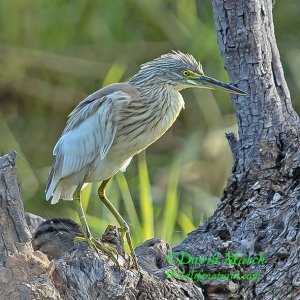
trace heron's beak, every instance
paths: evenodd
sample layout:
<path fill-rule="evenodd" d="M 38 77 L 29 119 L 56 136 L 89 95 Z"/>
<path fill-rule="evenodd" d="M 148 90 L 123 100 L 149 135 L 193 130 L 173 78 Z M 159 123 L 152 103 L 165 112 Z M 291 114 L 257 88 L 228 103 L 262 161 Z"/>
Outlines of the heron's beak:
<path fill-rule="evenodd" d="M 201 75 L 199 78 L 195 78 L 194 80 L 197 84 L 199 87 L 216 90 L 221 90 L 232 94 L 243 95 L 248 95 L 245 92 L 231 85 L 227 84 L 224 83 L 215 79 L 209 77 L 205 75 Z"/>

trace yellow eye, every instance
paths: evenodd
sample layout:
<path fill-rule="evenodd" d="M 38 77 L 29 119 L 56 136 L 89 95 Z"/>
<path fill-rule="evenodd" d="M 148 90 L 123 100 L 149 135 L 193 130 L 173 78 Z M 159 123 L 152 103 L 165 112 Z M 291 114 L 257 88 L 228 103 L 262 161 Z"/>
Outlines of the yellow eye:
<path fill-rule="evenodd" d="M 185 69 L 182 73 L 183 75 L 187 77 L 191 75 L 190 71 L 186 70 Z"/>

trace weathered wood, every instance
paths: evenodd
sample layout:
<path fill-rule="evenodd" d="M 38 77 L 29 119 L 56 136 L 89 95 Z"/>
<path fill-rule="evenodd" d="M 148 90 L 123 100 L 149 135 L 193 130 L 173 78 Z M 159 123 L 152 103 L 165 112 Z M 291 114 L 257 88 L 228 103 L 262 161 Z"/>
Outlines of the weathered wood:
<path fill-rule="evenodd" d="M 0 266 L 2 266 L 8 254 L 13 254 L 18 252 L 26 254 L 33 250 L 30 248 L 31 235 L 25 220 L 23 204 L 20 200 L 20 195 L 16 177 L 15 162 L 15 153 L 13 152 L 0 158 Z"/>
<path fill-rule="evenodd" d="M 201 290 L 190 281 L 166 280 L 165 272 L 168 268 L 165 258 L 170 248 L 166 243 L 158 239 L 150 240 L 137 248 L 137 256 L 142 268 L 141 273 L 132 268 L 132 262 L 127 255 L 126 259 L 119 255 L 118 259 L 120 266 L 119 270 L 106 255 L 96 251 L 85 243 L 79 243 L 74 246 L 66 247 L 65 252 L 50 262 L 45 254 L 39 251 L 33 251 L 31 244 L 31 235 L 25 220 L 25 216 L 16 177 L 15 160 L 15 153 L 10 154 L 0 158 L 0 237 L 1 254 L 0 277 L 0 300 L 49 299 L 59 300 L 106 299 L 204 299 Z M 27 218 L 31 225 L 36 226 L 40 221 L 34 216 L 28 214 Z M 103 238 L 109 241 L 113 247 L 113 233 L 106 232 Z M 62 240 L 49 238 L 49 243 L 60 243 Z M 116 230 L 116 228 L 110 228 L 110 231 Z"/>
<path fill-rule="evenodd" d="M 35 215 L 31 213 L 25 212 L 25 216 L 26 222 L 28 226 L 31 233 L 32 235 L 35 232 L 39 225 L 40 225 L 46 220 L 41 217 L 36 215 Z"/>
<path fill-rule="evenodd" d="M 160 276 L 164 274 L 165 268 L 161 265 L 156 265 L 152 262 L 165 261 L 166 251 L 161 251 L 160 253 L 156 252 L 158 248 L 165 250 L 169 247 L 164 246 L 164 242 L 157 240 L 145 244 L 140 246 L 137 250 L 137 257 L 142 269 L 140 276 L 136 270 L 129 268 L 128 264 L 124 259 L 120 258 L 121 270 L 118 270 L 111 261 L 108 261 L 106 256 L 101 254 L 99 255 L 91 248 L 87 249 L 85 244 L 76 245 L 72 251 L 59 259 L 54 261 L 54 266 L 51 275 L 56 288 L 63 299 L 146 299 L 204 299 L 201 290 L 194 285 L 191 281 L 182 282 L 174 280 L 170 281 L 166 280 L 166 276 Z M 147 267 L 151 266 L 151 274 L 143 269 L 144 265 L 142 261 L 150 261 Z M 152 273 L 158 276 L 153 276 Z"/>
<path fill-rule="evenodd" d="M 0 158 L 0 300 L 47 299 L 61 299 L 58 293 L 55 289 L 47 273 L 49 268 L 50 263 L 45 255 L 39 252 L 33 252 L 31 245 L 31 235 L 25 219 L 24 209 L 17 182 L 15 163 L 15 153 L 13 152 Z"/>

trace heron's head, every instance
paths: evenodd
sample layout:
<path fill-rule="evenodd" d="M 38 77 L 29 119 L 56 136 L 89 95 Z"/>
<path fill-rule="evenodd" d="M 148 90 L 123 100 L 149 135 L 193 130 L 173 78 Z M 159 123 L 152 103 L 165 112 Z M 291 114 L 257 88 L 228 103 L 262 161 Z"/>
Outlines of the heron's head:
<path fill-rule="evenodd" d="M 235 87 L 204 75 L 201 64 L 190 54 L 185 54 L 179 51 L 174 51 L 171 53 L 165 54 L 160 57 L 153 60 L 142 65 L 139 71 L 130 81 L 137 84 L 154 85 L 166 84 L 172 86 L 179 91 L 183 89 L 193 87 L 222 90 L 226 92 L 235 94 L 246 95 L 246 93 Z"/>

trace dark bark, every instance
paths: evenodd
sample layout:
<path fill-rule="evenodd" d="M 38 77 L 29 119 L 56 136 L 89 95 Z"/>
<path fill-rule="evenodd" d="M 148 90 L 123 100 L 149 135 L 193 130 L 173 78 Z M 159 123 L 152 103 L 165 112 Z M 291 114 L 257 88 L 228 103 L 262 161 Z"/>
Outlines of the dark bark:
<path fill-rule="evenodd" d="M 230 273 L 238 271 L 242 274 L 251 273 L 258 273 L 262 275 L 260 280 L 201 281 L 200 285 L 208 299 L 300 299 L 300 242 L 299 167 L 300 163 L 299 148 L 299 119 L 292 107 L 289 91 L 284 76 L 276 43 L 272 18 L 272 1 L 258 0 L 212 0 L 220 51 L 225 63 L 231 82 L 248 92 L 249 96 L 231 96 L 237 117 L 239 132 L 237 137 L 231 134 L 227 135 L 234 157 L 233 171 L 216 212 L 205 224 L 192 233 L 179 245 L 174 250 L 179 253 L 185 251 L 195 255 L 213 255 L 219 251 L 224 262 L 227 252 L 238 253 L 243 256 L 256 256 L 263 251 L 266 262 L 262 265 L 221 265 L 189 266 L 198 269 L 204 269 L 206 273 Z"/>
<path fill-rule="evenodd" d="M 15 154 L 14 152 L 9 155 L 0 158 L 0 231 L 0 267 L 3 266 L 8 254 L 13 254 L 18 252 L 26 254 L 31 252 L 32 250 L 30 246 L 31 242 L 31 237 L 28 226 L 27 226 L 24 213 L 23 204 L 20 200 L 20 195 L 17 183 L 15 168 Z"/>

